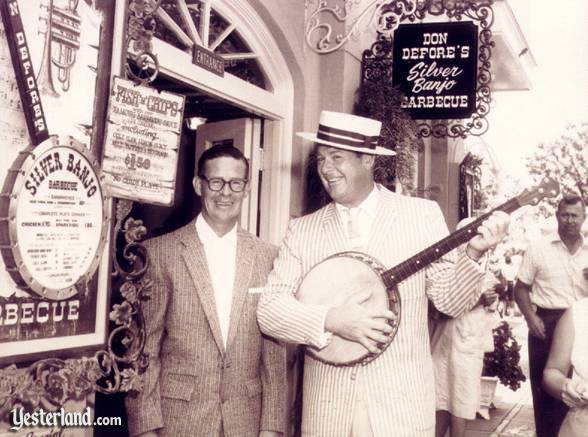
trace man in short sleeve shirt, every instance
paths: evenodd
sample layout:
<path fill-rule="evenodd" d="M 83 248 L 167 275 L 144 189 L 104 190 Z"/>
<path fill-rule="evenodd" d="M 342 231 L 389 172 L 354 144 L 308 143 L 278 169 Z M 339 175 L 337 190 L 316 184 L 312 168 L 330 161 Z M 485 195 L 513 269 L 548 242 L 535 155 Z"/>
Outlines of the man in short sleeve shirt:
<path fill-rule="evenodd" d="M 588 295 L 588 244 L 584 239 L 580 231 L 585 219 L 585 204 L 580 196 L 566 196 L 559 202 L 556 214 L 558 229 L 556 233 L 533 243 L 527 249 L 517 276 L 518 280 L 515 287 L 515 298 L 527 322 L 529 329 L 528 341 L 530 373 L 537 437 L 551 437 L 556 436 L 567 411 L 565 404 L 546 393 L 542 387 L 542 377 L 557 322 L 562 314 L 573 302 Z"/>

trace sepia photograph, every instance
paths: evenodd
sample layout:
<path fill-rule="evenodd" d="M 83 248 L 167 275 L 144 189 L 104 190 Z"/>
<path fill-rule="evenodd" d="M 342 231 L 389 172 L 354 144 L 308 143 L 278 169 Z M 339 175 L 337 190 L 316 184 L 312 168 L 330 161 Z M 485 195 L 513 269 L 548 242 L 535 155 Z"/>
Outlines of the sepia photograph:
<path fill-rule="evenodd" d="M 0 437 L 585 437 L 588 433 L 588 71 L 588 2 L 535 0 L 0 0 Z"/>

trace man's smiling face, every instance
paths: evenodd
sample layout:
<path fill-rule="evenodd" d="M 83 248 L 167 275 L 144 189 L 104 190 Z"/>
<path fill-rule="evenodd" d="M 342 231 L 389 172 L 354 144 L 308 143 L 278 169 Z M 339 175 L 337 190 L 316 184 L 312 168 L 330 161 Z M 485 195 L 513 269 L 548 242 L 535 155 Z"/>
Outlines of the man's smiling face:
<path fill-rule="evenodd" d="M 360 204 L 369 194 L 373 187 L 373 172 L 374 156 L 340 149 L 328 146 L 318 145 L 316 152 L 317 154 L 317 170 L 324 187 L 332 199 L 343 206 L 354 207 Z"/>

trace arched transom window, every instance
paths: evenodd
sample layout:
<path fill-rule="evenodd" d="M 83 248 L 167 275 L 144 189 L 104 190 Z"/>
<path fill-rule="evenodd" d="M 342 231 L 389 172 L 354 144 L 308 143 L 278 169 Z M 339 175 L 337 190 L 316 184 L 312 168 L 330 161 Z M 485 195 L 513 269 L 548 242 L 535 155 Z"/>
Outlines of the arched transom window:
<path fill-rule="evenodd" d="M 270 86 L 258 62 L 258 54 L 252 51 L 240 34 L 236 24 L 229 21 L 220 15 L 212 6 L 210 0 L 163 0 L 157 11 L 156 19 L 157 25 L 155 36 L 160 39 L 190 54 L 194 53 L 195 46 L 200 46 L 222 57 L 225 64 L 225 71 L 261 88 L 269 90 Z"/>

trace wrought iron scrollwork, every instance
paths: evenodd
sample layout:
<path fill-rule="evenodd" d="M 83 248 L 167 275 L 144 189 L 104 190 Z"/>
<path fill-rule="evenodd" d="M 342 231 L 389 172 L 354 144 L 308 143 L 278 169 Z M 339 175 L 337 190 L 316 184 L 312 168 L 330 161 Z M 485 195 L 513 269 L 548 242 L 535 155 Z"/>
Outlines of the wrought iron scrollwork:
<path fill-rule="evenodd" d="M 406 19 L 413 21 L 422 19 L 428 14 L 438 16 L 444 14 L 450 18 L 459 21 L 467 17 L 479 23 L 481 29 L 478 36 L 479 41 L 477 82 L 476 93 L 476 110 L 468 120 L 449 120 L 441 122 L 435 122 L 431 125 L 424 123 L 418 123 L 419 135 L 423 137 L 441 137 L 464 138 L 468 135 L 482 136 L 490 127 L 486 117 L 490 111 L 491 95 L 491 61 L 492 49 L 495 45 L 492 39 L 491 27 L 494 21 L 494 14 L 492 8 L 492 0 L 427 0 L 418 6 L 414 14 L 407 15 Z"/>
<path fill-rule="evenodd" d="M 362 10 L 356 11 L 360 6 L 360 0 L 345 0 L 343 6 L 339 4 L 330 5 L 328 0 L 318 0 L 314 8 L 305 21 L 305 34 L 307 43 L 312 50 L 320 54 L 324 54 L 334 52 L 343 46 L 352 38 L 357 37 L 362 26 L 367 27 L 373 25 L 378 33 L 390 37 L 399 24 L 401 17 L 415 12 L 417 0 L 372 0 L 367 5 L 361 4 Z M 343 26 L 345 30 L 333 37 L 333 24 L 336 28 Z M 311 1 L 306 0 L 305 7 L 309 8 Z"/>
<path fill-rule="evenodd" d="M 48 411 L 57 411 L 67 400 L 74 399 L 80 400 L 96 391 L 107 393 L 137 391 L 141 389 L 142 381 L 140 375 L 148 366 L 148 358 L 143 352 L 146 339 L 143 316 L 141 310 L 141 302 L 148 299 L 152 284 L 150 280 L 143 277 L 149 263 L 147 250 L 140 242 L 147 232 L 141 221 L 126 217 L 130 211 L 131 201 L 118 201 L 115 230 L 124 236 L 125 246 L 122 251 L 124 263 L 114 257 L 113 268 L 113 276 L 118 277 L 122 282 L 119 288 L 119 304 L 114 304 L 109 315 L 114 326 L 109 335 L 106 349 L 95 352 L 93 356 L 66 359 L 50 358 L 39 360 L 27 367 L 19 368 L 14 364 L 0 371 L 0 418 L 7 419 L 11 409 L 21 407 L 29 412 L 41 407 Z"/>
<path fill-rule="evenodd" d="M 131 0 L 129 6 L 128 26 L 127 35 L 127 57 L 126 72 L 128 77 L 140 84 L 147 84 L 153 82 L 159 73 L 159 64 L 157 56 L 153 53 L 152 40 L 156 27 L 156 20 L 154 15 L 163 0 Z M 129 48 L 132 48 L 133 54 L 130 53 Z"/>
<path fill-rule="evenodd" d="M 379 35 L 375 42 L 371 45 L 370 49 L 363 51 L 362 68 L 362 81 L 373 82 L 385 81 L 391 83 L 392 81 L 392 39 L 389 38 L 383 35 Z"/>
<path fill-rule="evenodd" d="M 494 45 L 491 28 L 494 18 L 492 7 L 492 0 L 427 0 L 418 2 L 414 12 L 403 15 L 402 20 L 413 22 L 424 19 L 427 14 L 436 16 L 445 15 L 454 20 L 472 19 L 480 24 L 479 38 L 476 96 L 476 109 L 469 119 L 463 120 L 449 120 L 435 121 L 430 124 L 426 122 L 417 123 L 418 135 L 423 138 L 437 137 L 465 138 L 468 134 L 478 136 L 484 134 L 489 128 L 487 117 L 490 110 L 491 98 L 491 58 Z M 362 81 L 392 80 L 392 39 L 386 34 L 380 33 L 370 48 L 363 53 L 362 66 Z"/>

